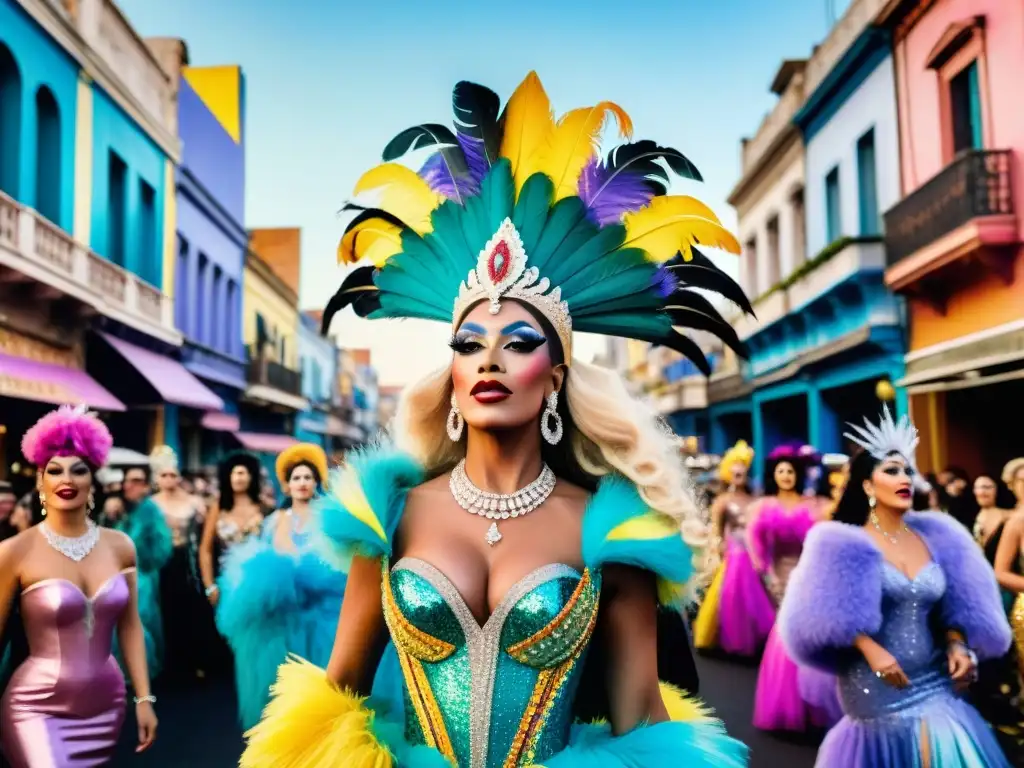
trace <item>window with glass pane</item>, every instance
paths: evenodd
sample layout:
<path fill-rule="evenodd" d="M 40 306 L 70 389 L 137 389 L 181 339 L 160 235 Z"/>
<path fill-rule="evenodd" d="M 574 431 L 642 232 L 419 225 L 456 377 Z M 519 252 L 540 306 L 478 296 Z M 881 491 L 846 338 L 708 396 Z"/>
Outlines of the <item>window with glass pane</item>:
<path fill-rule="evenodd" d="M 826 235 L 827 243 L 832 243 L 841 236 L 842 229 L 840 201 L 839 170 L 838 165 L 828 173 L 825 180 L 826 212 Z"/>
<path fill-rule="evenodd" d="M 951 115 L 954 153 L 958 153 L 964 150 L 983 148 L 981 109 L 977 62 L 973 61 L 949 82 Z"/>
<path fill-rule="evenodd" d="M 857 141 L 858 196 L 859 200 L 860 233 L 863 236 L 877 235 L 880 231 L 880 219 L 878 207 L 874 132 L 872 128 Z"/>

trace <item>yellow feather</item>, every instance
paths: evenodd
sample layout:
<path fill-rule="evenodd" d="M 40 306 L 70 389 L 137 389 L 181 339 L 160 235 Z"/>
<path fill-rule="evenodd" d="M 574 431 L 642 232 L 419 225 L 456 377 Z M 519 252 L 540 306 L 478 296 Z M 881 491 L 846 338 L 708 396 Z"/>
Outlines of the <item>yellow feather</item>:
<path fill-rule="evenodd" d="M 700 700 L 689 696 L 687 692 L 661 680 L 659 686 L 662 700 L 669 716 L 672 721 L 708 721 L 714 712 Z"/>
<path fill-rule="evenodd" d="M 337 255 L 339 264 L 353 264 L 360 261 L 370 261 L 379 268 L 386 263 L 387 259 L 401 251 L 401 228 L 381 219 L 370 219 L 361 223 L 345 234 L 339 243 Z"/>
<path fill-rule="evenodd" d="M 363 490 L 357 473 L 353 468 L 340 475 L 340 483 L 334 488 L 333 492 L 341 505 L 348 513 L 367 526 L 377 534 L 382 542 L 387 543 L 387 535 L 378 517 L 372 508 Z"/>
<path fill-rule="evenodd" d="M 681 535 L 679 523 L 672 517 L 652 510 L 644 514 L 625 521 L 617 526 L 609 532 L 606 538 L 610 541 L 619 540 L 651 540 Z"/>
<path fill-rule="evenodd" d="M 629 139 L 632 134 L 633 126 L 629 115 L 616 103 L 605 101 L 594 106 L 572 110 L 560 118 L 548 145 L 540 151 L 536 169 L 545 172 L 555 185 L 554 201 L 577 195 L 579 177 L 584 167 L 598 152 L 600 135 L 607 115 L 616 120 L 621 137 Z"/>
<path fill-rule="evenodd" d="M 628 213 L 624 218 L 626 237 L 622 248 L 640 248 L 646 251 L 650 261 L 665 262 L 680 252 L 685 260 L 692 259 L 691 246 L 698 245 L 722 249 L 734 254 L 740 254 L 740 245 L 734 236 L 722 226 L 710 208 L 693 198 L 685 196 L 663 196 L 654 198 L 648 206 L 636 212 Z"/>
<path fill-rule="evenodd" d="M 369 170 L 360 178 L 355 187 L 355 195 L 378 189 L 382 195 L 378 207 L 397 217 L 411 229 L 421 235 L 428 233 L 432 230 L 430 215 L 443 201 L 443 197 L 434 192 L 420 176 L 407 167 L 397 163 L 384 163 Z"/>
<path fill-rule="evenodd" d="M 530 175 L 536 171 L 537 152 L 547 145 L 554 131 L 554 123 L 550 101 L 537 74 L 531 71 L 511 96 L 505 108 L 504 117 L 504 128 L 500 151 L 501 156 L 509 159 L 517 193 Z"/>

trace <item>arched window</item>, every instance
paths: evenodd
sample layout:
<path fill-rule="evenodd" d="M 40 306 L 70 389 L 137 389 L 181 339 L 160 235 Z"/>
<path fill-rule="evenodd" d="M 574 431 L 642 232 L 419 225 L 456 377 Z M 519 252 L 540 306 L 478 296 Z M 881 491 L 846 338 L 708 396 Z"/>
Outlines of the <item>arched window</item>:
<path fill-rule="evenodd" d="M 15 198 L 18 196 L 21 126 L 21 78 L 17 63 L 9 49 L 0 42 L 0 190 Z"/>
<path fill-rule="evenodd" d="M 36 196 L 35 207 L 38 212 L 55 224 L 61 225 L 61 131 L 59 107 L 51 90 L 46 86 L 42 86 L 37 90 L 35 99 L 37 120 L 36 129 Z"/>

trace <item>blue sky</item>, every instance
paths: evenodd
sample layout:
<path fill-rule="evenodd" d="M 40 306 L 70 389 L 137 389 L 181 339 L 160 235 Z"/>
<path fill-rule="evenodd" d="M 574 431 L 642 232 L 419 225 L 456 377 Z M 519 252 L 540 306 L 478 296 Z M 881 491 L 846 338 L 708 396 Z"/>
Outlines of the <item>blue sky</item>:
<path fill-rule="evenodd" d="M 333 258 L 342 223 L 335 215 L 363 171 L 379 161 L 381 148 L 398 131 L 420 122 L 451 122 L 450 91 L 456 80 L 469 79 L 489 86 L 505 99 L 529 70 L 536 69 L 558 113 L 604 99 L 620 103 L 632 116 L 637 135 L 679 149 L 697 165 L 707 181 L 679 188 L 709 203 L 730 226 L 736 219 L 725 200 L 739 173 L 740 137 L 752 134 L 775 100 L 767 89 L 781 59 L 803 57 L 827 34 L 830 19 L 842 13 L 849 0 L 656 0 L 631 6 L 621 0 L 594 0 L 579 3 L 527 0 L 498 4 L 453 0 L 380 0 L 346 3 L 329 0 L 177 0 L 171 4 L 144 0 L 118 0 L 121 8 L 142 36 L 173 36 L 185 39 L 194 65 L 241 64 L 247 77 L 247 226 L 300 226 L 303 230 L 302 305 L 322 306 L 343 277 Z M 360 323 L 354 323 L 352 345 L 388 343 Z M 397 370 L 381 370 L 386 381 L 402 377 Z"/>

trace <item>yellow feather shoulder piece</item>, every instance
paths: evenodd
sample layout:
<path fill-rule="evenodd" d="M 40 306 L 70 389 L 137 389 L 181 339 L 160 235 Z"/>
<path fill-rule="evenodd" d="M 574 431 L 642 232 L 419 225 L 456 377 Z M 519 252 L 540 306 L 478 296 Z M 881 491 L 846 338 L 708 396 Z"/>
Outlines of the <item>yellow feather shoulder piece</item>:
<path fill-rule="evenodd" d="M 660 682 L 659 686 L 662 700 L 671 721 L 701 721 L 712 720 L 713 710 L 706 705 L 700 700 L 689 696 L 686 692 L 667 682 Z"/>
<path fill-rule="evenodd" d="M 374 191 L 379 191 L 381 198 L 377 207 L 397 217 L 411 229 L 421 235 L 428 233 L 432 230 L 431 214 L 443 201 L 443 197 L 432 190 L 418 174 L 406 166 L 396 163 L 385 163 L 375 167 L 364 173 L 355 186 L 354 193 L 358 194 Z"/>
<path fill-rule="evenodd" d="M 401 228 L 396 225 L 379 218 L 374 218 L 359 223 L 345 234 L 339 244 L 337 252 L 338 263 L 353 264 L 360 261 L 368 261 L 378 268 L 383 266 L 389 258 L 401 251 Z"/>
<path fill-rule="evenodd" d="M 521 189 L 527 178 L 535 172 L 540 153 L 549 143 L 555 129 L 550 101 L 536 72 L 531 71 L 513 93 L 505 107 L 504 128 L 499 154 L 509 159 L 517 193 Z"/>
<path fill-rule="evenodd" d="M 607 100 L 594 106 L 572 110 L 559 119 L 548 145 L 540 151 L 540 158 L 535 169 L 543 172 L 553 181 L 555 192 L 554 197 L 555 201 L 578 194 L 579 177 L 587 163 L 597 154 L 600 134 L 608 115 L 617 121 L 620 136 L 629 139 L 632 135 L 633 125 L 630 117 L 620 106 Z"/>
<path fill-rule="evenodd" d="M 686 261 L 692 258 L 691 246 L 698 245 L 718 248 L 737 255 L 741 251 L 739 243 L 733 235 L 722 226 L 710 208 L 694 198 L 686 196 L 665 196 L 654 198 L 649 205 L 638 211 L 626 214 L 624 220 L 626 235 L 622 248 L 641 248 L 647 252 L 649 260 L 660 263 L 669 260 L 680 252 Z"/>
<path fill-rule="evenodd" d="M 247 745 L 239 763 L 240 768 L 322 768 L 344 764 L 348 768 L 392 768 L 397 765 L 390 751 L 377 740 L 372 729 L 374 713 L 364 705 L 365 699 L 337 688 L 328 681 L 324 670 L 296 656 L 292 657 L 279 668 L 277 681 L 271 688 L 272 697 L 260 722 L 246 733 Z"/>

